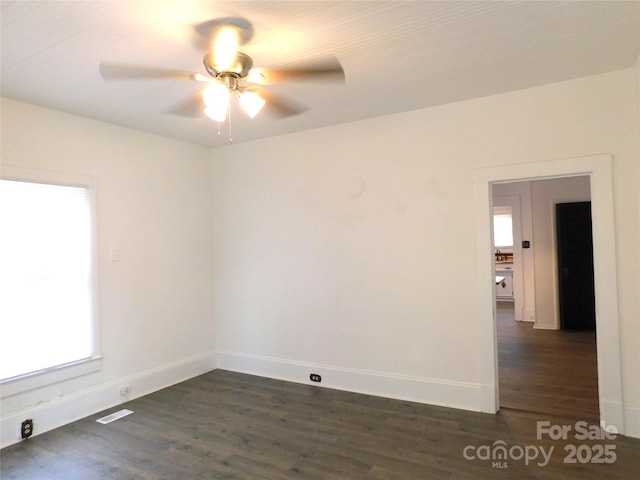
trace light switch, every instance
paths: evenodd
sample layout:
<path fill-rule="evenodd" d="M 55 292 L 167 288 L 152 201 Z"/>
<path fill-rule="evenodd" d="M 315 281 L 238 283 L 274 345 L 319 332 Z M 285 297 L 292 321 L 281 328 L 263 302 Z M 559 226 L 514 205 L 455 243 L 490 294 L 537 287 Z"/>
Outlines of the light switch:
<path fill-rule="evenodd" d="M 111 248 L 110 253 L 110 259 L 112 262 L 116 262 L 120 261 L 121 256 L 120 253 L 120 249 L 118 248 Z"/>

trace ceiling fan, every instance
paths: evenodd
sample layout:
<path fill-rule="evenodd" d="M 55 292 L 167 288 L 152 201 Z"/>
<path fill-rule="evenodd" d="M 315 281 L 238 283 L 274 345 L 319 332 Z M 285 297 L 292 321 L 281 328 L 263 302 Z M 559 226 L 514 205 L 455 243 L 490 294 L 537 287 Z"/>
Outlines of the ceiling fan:
<path fill-rule="evenodd" d="M 220 124 L 230 117 L 231 102 L 237 100 L 241 108 L 252 118 L 265 107 L 281 118 L 303 113 L 307 108 L 281 94 L 277 94 L 268 89 L 267 85 L 291 81 L 333 81 L 344 82 L 345 78 L 344 72 L 338 60 L 333 57 L 282 68 L 255 68 L 251 57 L 239 50 L 239 46 L 248 43 L 253 36 L 253 28 L 250 22 L 241 17 L 226 17 L 211 20 L 195 25 L 196 45 L 207 50 L 202 61 L 206 73 L 194 73 L 165 68 L 106 62 L 100 62 L 100 73 L 105 80 L 125 80 L 182 79 L 206 83 L 205 88 L 197 95 L 176 106 L 169 112 L 190 117 L 206 116 L 218 123 L 218 132 L 220 136 Z M 230 131 L 228 142 L 232 142 Z"/>

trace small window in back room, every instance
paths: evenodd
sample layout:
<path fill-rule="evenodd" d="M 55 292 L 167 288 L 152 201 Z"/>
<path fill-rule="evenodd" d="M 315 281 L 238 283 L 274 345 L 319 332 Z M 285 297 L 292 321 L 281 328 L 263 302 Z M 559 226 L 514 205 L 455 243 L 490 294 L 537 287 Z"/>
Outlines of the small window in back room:
<path fill-rule="evenodd" d="M 511 207 L 495 207 L 494 210 L 493 220 L 494 234 L 494 247 L 498 248 L 505 247 L 513 247 L 513 239 L 512 216 Z"/>
<path fill-rule="evenodd" d="M 94 279 L 93 224 L 90 191 L 88 187 L 63 185 L 17 180 L 0 180 L 0 382 L 89 359 L 97 353 L 94 311 Z"/>

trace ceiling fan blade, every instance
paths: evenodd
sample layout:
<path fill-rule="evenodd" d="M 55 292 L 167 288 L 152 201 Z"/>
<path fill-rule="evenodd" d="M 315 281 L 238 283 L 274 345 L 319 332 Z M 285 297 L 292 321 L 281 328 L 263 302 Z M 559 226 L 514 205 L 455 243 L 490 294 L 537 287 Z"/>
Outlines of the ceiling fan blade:
<path fill-rule="evenodd" d="M 204 105 L 201 93 L 197 93 L 176 104 L 165 112 L 169 114 L 192 118 L 204 117 Z"/>
<path fill-rule="evenodd" d="M 287 67 L 258 69 L 258 74 L 263 77 L 262 83 L 278 83 L 292 81 L 329 81 L 333 82 L 344 83 L 345 79 L 344 71 L 339 61 L 335 58 L 329 58 L 329 59 L 317 61 L 310 63 L 303 63 Z"/>
<path fill-rule="evenodd" d="M 186 72 L 167 68 L 117 63 L 101 62 L 99 68 L 101 76 L 106 80 L 151 80 L 172 79 L 199 80 L 203 81 L 207 78 L 202 74 Z"/>
<path fill-rule="evenodd" d="M 281 94 L 275 93 L 265 88 L 260 88 L 253 86 L 246 89 L 255 93 L 265 100 L 266 103 L 264 109 L 268 114 L 278 118 L 282 118 L 300 114 L 308 110 L 308 107 L 297 102 Z"/>

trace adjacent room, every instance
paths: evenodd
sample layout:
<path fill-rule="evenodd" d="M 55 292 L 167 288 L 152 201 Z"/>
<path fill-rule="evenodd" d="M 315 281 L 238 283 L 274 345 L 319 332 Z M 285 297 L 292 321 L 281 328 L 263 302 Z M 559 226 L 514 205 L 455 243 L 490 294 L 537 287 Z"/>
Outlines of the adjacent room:
<path fill-rule="evenodd" d="M 0 265 L 0 477 L 13 479 L 302 478 L 307 479 L 636 478 L 640 458 L 640 1 L 146 1 L 1 1 Z M 493 224 L 509 220 L 512 235 L 504 239 Z M 587 233 L 575 238 L 577 215 L 586 220 Z"/>

